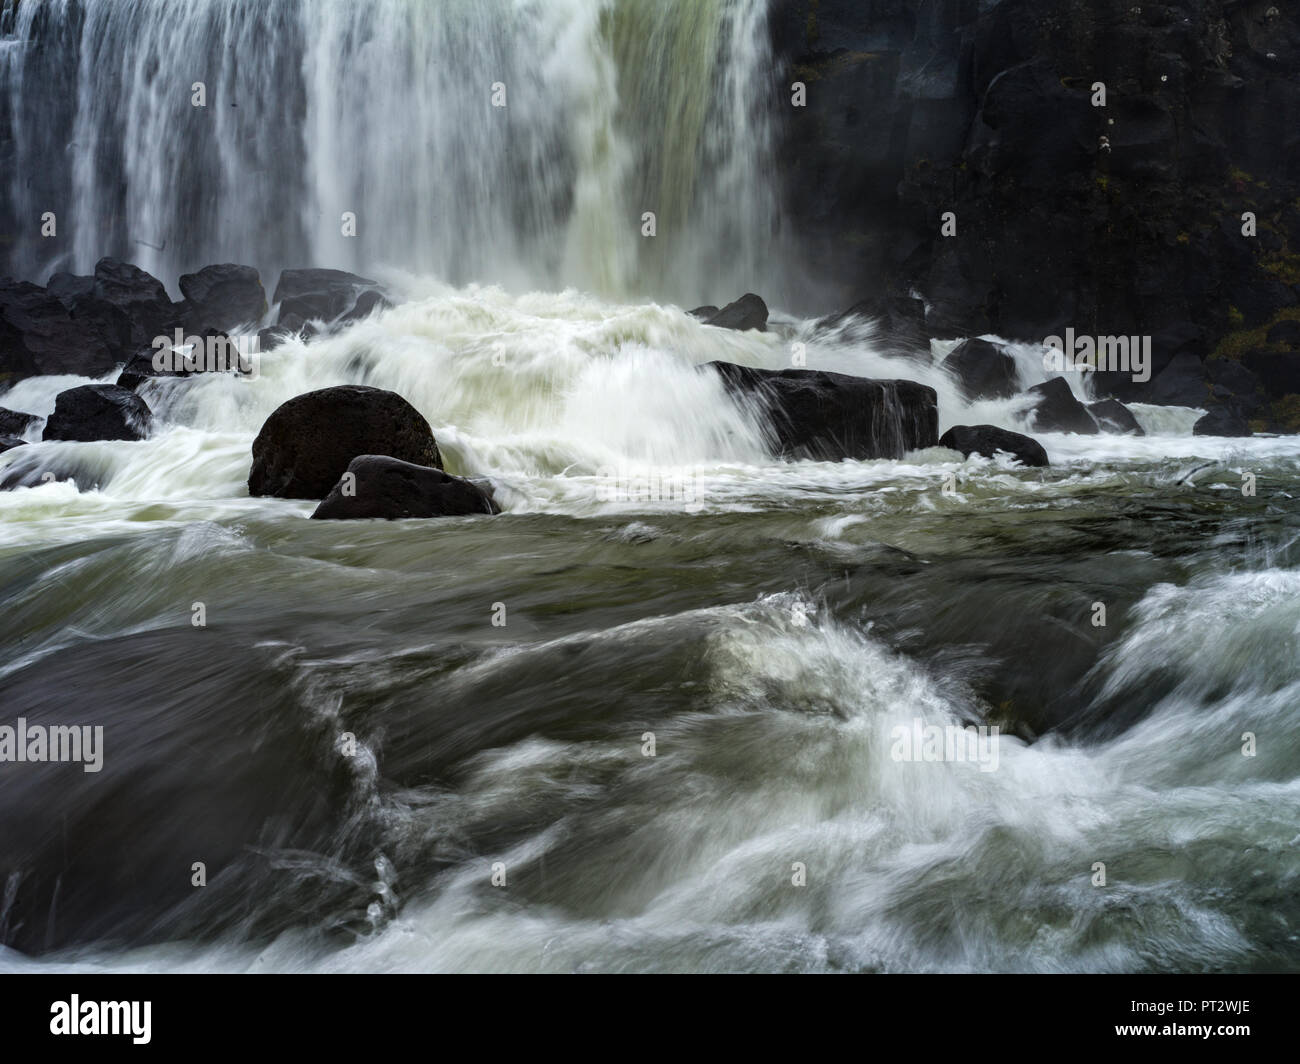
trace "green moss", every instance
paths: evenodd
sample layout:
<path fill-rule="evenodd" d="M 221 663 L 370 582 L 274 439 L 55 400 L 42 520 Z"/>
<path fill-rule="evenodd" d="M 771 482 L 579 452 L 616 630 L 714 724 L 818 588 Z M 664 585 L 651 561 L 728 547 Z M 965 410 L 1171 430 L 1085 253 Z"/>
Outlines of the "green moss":
<path fill-rule="evenodd" d="M 1285 396 L 1271 405 L 1270 410 L 1271 420 L 1279 427 L 1288 432 L 1300 432 L 1300 396 L 1294 393 Z"/>
<path fill-rule="evenodd" d="M 1283 353 L 1289 350 L 1284 344 L 1267 342 L 1267 333 L 1272 326 L 1283 320 L 1300 320 L 1300 306 L 1282 309 L 1271 321 L 1252 329 L 1237 328 L 1223 336 L 1209 358 L 1237 361 L 1249 350 L 1257 348 Z M 1229 317 L 1238 327 L 1243 319 L 1236 307 L 1229 307 Z"/>
<path fill-rule="evenodd" d="M 1230 305 L 1228 308 L 1228 315 L 1229 321 L 1235 328 L 1239 329 L 1244 323 L 1244 316 L 1240 310 L 1235 306 Z"/>

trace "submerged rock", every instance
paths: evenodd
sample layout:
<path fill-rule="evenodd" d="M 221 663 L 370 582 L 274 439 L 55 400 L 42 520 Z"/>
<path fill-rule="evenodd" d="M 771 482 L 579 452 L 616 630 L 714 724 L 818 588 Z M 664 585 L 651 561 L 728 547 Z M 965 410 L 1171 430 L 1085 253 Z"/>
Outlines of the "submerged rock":
<path fill-rule="evenodd" d="M 706 321 L 707 325 L 739 331 L 755 330 L 765 331 L 769 313 L 767 305 L 760 297 L 752 293 L 747 293 L 710 316 Z"/>
<path fill-rule="evenodd" d="M 1141 436 L 1146 434 L 1131 411 L 1119 401 L 1112 398 L 1087 404 L 1086 408 L 1097 422 L 1102 431 Z"/>
<path fill-rule="evenodd" d="M 998 452 L 1005 452 L 1012 455 L 1025 466 L 1044 467 L 1049 465 L 1047 453 L 1039 442 L 1028 436 L 987 424 L 972 426 L 953 426 L 938 440 L 938 445 L 960 452 L 965 458 L 974 453 L 991 458 Z"/>
<path fill-rule="evenodd" d="M 964 341 L 948 355 L 943 364 L 955 377 L 965 397 L 969 400 L 1012 397 L 1020 386 L 1014 359 L 999 345 L 973 337 Z"/>
<path fill-rule="evenodd" d="M 47 421 L 43 433 L 43 440 L 95 441 L 106 440 L 140 440 L 147 436 L 151 428 L 152 414 L 147 404 L 134 392 L 116 385 L 99 384 L 82 386 L 62 392 L 57 396 L 55 409 Z"/>
<path fill-rule="evenodd" d="M 779 456 L 787 458 L 822 460 L 897 458 L 912 450 L 934 446 L 937 440 L 937 395 L 933 389 L 915 382 L 903 380 L 874 380 L 825 371 L 793 369 L 773 371 L 714 361 L 706 365 L 720 375 L 729 393 L 760 406 Z"/>
<path fill-rule="evenodd" d="M 1100 431 L 1097 423 L 1085 405 L 1076 398 L 1063 377 L 1056 377 L 1027 389 L 1026 394 L 1036 396 L 1037 403 L 1030 416 L 1031 428 L 1041 432 L 1061 432 L 1083 434 L 1096 434 Z"/>
<path fill-rule="evenodd" d="M 473 482 L 446 473 L 441 469 L 424 466 L 381 455 L 363 455 L 351 460 L 345 473 L 312 515 L 312 519 L 400 519 L 499 513 L 498 509 L 490 496 Z"/>
<path fill-rule="evenodd" d="M 252 445 L 253 461 L 248 482 L 250 495 L 313 499 L 323 499 L 335 486 L 354 459 L 360 456 L 386 456 L 441 470 L 442 459 L 429 424 L 413 406 L 394 392 L 358 385 L 346 385 L 305 393 L 284 403 L 270 415 Z"/>

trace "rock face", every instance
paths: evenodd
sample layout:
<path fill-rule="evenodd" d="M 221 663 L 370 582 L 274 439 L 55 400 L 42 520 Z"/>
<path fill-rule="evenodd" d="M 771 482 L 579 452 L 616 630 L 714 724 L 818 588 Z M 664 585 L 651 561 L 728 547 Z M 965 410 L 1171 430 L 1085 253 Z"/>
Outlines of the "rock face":
<path fill-rule="evenodd" d="M 450 475 L 439 469 L 414 464 L 385 456 L 361 455 L 350 462 L 346 473 L 312 514 L 312 519 L 399 519 L 498 513 L 498 509 L 489 495 L 471 481 Z"/>
<path fill-rule="evenodd" d="M 720 375 L 728 392 L 745 402 L 756 404 L 770 431 L 775 451 L 784 458 L 823 460 L 897 458 L 909 451 L 934 446 L 937 441 L 937 395 L 932 388 L 906 380 L 875 381 L 832 372 L 793 369 L 777 371 L 756 369 L 725 362 L 711 362 L 706 365 Z"/>
<path fill-rule="evenodd" d="M 363 317 L 384 301 L 381 286 L 376 282 L 344 271 L 328 269 L 289 269 L 282 272 L 273 297 L 273 302 L 280 304 L 279 323 L 288 324 L 294 315 L 298 321 L 320 319 L 328 323 L 346 317 Z"/>
<path fill-rule="evenodd" d="M 791 108 L 788 93 L 775 102 L 785 224 L 807 240 L 803 258 L 828 298 L 847 303 L 869 284 L 924 295 L 928 320 L 950 319 L 960 327 L 946 336 L 988 333 L 1037 342 L 1072 326 L 1080 333 L 1152 337 L 1156 373 L 1196 334 L 1199 360 L 1254 329 L 1281 345 L 1292 332 L 1278 317 L 1295 313 L 1300 287 L 1300 6 L 1275 0 L 1180 0 L 1178 4 L 1108 0 L 773 0 L 768 21 L 781 84 L 804 83 L 807 106 Z M 1146 382 L 1103 393 L 1145 401 Z M 1242 236 L 1243 214 L 1249 210 L 1258 220 L 1258 236 Z M 1093 106 L 1094 83 L 1107 87 L 1105 106 Z"/>
<path fill-rule="evenodd" d="M 1047 453 L 1040 443 L 1028 436 L 986 424 L 973 426 L 953 426 L 938 441 L 939 446 L 958 451 L 968 458 L 973 452 L 992 459 L 998 451 L 1011 454 L 1025 466 L 1044 467 L 1049 465 Z"/>
<path fill-rule="evenodd" d="M 364 386 L 348 385 L 323 389 L 298 396 L 281 405 L 267 420 L 252 445 L 253 461 L 248 482 L 250 495 L 321 499 L 330 493 L 355 457 L 379 455 L 441 470 L 442 458 L 427 420 L 397 393 Z"/>
<path fill-rule="evenodd" d="M 1086 404 L 1087 410 L 1097 422 L 1102 431 L 1140 436 L 1145 436 L 1144 431 L 1130 410 L 1114 398 Z"/>
<path fill-rule="evenodd" d="M 1031 427 L 1036 431 L 1087 434 L 1096 434 L 1100 431 L 1097 423 L 1084 404 L 1075 398 L 1068 384 L 1063 377 L 1055 377 L 1046 382 L 1027 389 L 1026 394 L 1036 396 L 1037 402 L 1030 416 Z"/>
<path fill-rule="evenodd" d="M 197 273 L 182 275 L 179 280 L 179 287 L 186 300 L 185 317 L 188 329 L 199 332 L 206 328 L 225 329 L 257 323 L 267 311 L 266 296 L 257 270 L 251 267 L 232 264 L 206 266 Z"/>
<path fill-rule="evenodd" d="M 765 331 L 769 312 L 766 304 L 760 297 L 752 293 L 748 293 L 709 316 L 705 323 L 712 326 L 740 331 L 752 330 Z"/>
<path fill-rule="evenodd" d="M 20 437 L 33 425 L 43 420 L 37 415 L 0 408 L 0 435 Z"/>
<path fill-rule="evenodd" d="M 26 441 L 12 436 L 4 435 L 0 435 L 0 453 L 3 453 L 14 448 L 26 445 Z"/>
<path fill-rule="evenodd" d="M 152 418 L 148 405 L 133 392 L 115 385 L 84 385 L 57 395 L 55 409 L 47 421 L 43 433 L 43 440 L 97 441 L 102 440 L 137 440 L 145 438 L 150 430 Z"/>
<path fill-rule="evenodd" d="M 984 340 L 975 338 L 964 341 L 948 355 L 943 364 L 954 376 L 967 400 L 1011 397 L 1019 390 L 1018 374 L 1013 358 L 997 345 Z"/>

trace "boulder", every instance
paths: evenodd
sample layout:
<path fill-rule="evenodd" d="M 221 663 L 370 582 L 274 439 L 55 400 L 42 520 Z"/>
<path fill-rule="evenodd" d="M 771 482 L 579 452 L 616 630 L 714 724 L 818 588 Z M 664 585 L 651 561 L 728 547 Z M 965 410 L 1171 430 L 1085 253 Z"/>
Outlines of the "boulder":
<path fill-rule="evenodd" d="M 104 258 L 97 263 L 94 278 L 93 296 L 97 302 L 116 309 L 129 321 L 129 340 L 132 350 L 150 346 L 158 335 L 169 335 L 180 321 L 183 308 L 172 303 L 162 283 L 139 267 L 110 258 Z"/>
<path fill-rule="evenodd" d="M 1196 407 L 1206 407 L 1210 397 L 1210 386 L 1204 363 L 1191 353 L 1180 353 L 1173 358 L 1162 372 L 1151 381 L 1149 389 L 1144 397 L 1146 401 L 1157 404 Z"/>
<path fill-rule="evenodd" d="M 442 459 L 429 424 L 419 412 L 397 393 L 365 386 L 345 385 L 304 393 L 284 403 L 270 415 L 252 445 L 253 461 L 248 482 L 250 495 L 313 499 L 323 499 L 339 481 L 353 459 L 363 455 L 386 456 L 441 470 Z"/>
<path fill-rule="evenodd" d="M 415 464 L 382 455 L 361 455 L 351 461 L 345 474 L 311 515 L 313 519 L 400 519 L 499 513 L 498 509 L 490 496 L 472 481 L 450 475 L 439 469 Z"/>
<path fill-rule="evenodd" d="M 999 345 L 973 337 L 964 341 L 948 355 L 943 364 L 955 378 L 967 400 L 1011 397 L 1019 390 L 1017 369 L 1013 358 Z"/>
<path fill-rule="evenodd" d="M 1252 432 L 1244 418 L 1235 410 L 1228 406 L 1215 406 L 1195 422 L 1192 434 L 1199 436 L 1243 437 L 1251 436 Z"/>
<path fill-rule="evenodd" d="M 973 426 L 953 426 L 938 441 L 939 446 L 958 451 L 966 458 L 973 453 L 992 458 L 999 452 L 1009 453 L 1025 466 L 1044 467 L 1049 465 L 1047 453 L 1039 442 L 1028 436 L 991 425 L 984 424 Z"/>
<path fill-rule="evenodd" d="M 1137 436 L 1144 436 L 1145 432 L 1131 411 L 1116 399 L 1107 399 L 1087 404 L 1086 409 L 1092 415 L 1103 432 L 1127 434 Z"/>
<path fill-rule="evenodd" d="M 26 445 L 26 441 L 13 436 L 5 435 L 0 435 L 0 454 L 8 451 L 14 448 Z"/>
<path fill-rule="evenodd" d="M 182 275 L 179 280 L 179 287 L 186 300 L 184 315 L 189 329 L 197 330 L 214 328 L 223 330 L 258 323 L 266 312 L 266 296 L 257 270 L 251 267 L 233 264 L 209 265 L 195 273 Z"/>
<path fill-rule="evenodd" d="M 710 318 L 718 313 L 720 308 L 712 305 L 703 305 L 687 312 L 689 315 L 706 322 Z"/>
<path fill-rule="evenodd" d="M 47 421 L 43 433 L 43 440 L 97 441 L 102 440 L 140 440 L 148 435 L 152 420 L 151 411 L 145 402 L 134 392 L 116 385 L 99 384 L 76 387 L 57 395 L 55 409 Z"/>
<path fill-rule="evenodd" d="M 757 295 L 748 293 L 724 307 L 707 319 L 706 323 L 712 326 L 740 331 L 754 330 L 765 331 L 768 317 L 768 309 L 764 301 Z"/>
<path fill-rule="evenodd" d="M 1030 427 L 1036 431 L 1045 432 L 1061 432 L 1083 434 L 1096 434 L 1100 431 L 1097 422 L 1089 412 L 1087 407 L 1075 397 L 1064 377 L 1055 377 L 1046 382 L 1031 387 L 1024 393 L 1036 397 L 1036 405 L 1030 415 Z"/>
<path fill-rule="evenodd" d="M 74 320 L 63 302 L 39 286 L 25 282 L 0 281 L 0 385 L 38 375 L 67 374 L 85 376 L 98 376 L 111 370 L 116 362 L 115 354 L 97 333 Z"/>
<path fill-rule="evenodd" d="M 727 391 L 744 403 L 756 405 L 765 422 L 776 452 L 784 458 L 822 460 L 897 458 L 909 451 L 934 446 L 937 440 L 937 395 L 932 388 L 907 380 L 874 380 L 831 372 L 794 369 L 776 371 L 751 368 L 725 362 L 711 362 L 705 365 L 720 375 Z"/>
<path fill-rule="evenodd" d="M 43 419 L 37 415 L 0 408 L 0 435 L 19 437 L 25 434 L 30 427 Z"/>
<path fill-rule="evenodd" d="M 873 295 L 855 303 L 843 312 L 820 319 L 816 326 L 823 330 L 840 330 L 857 320 L 872 323 L 872 330 L 877 343 L 882 341 L 896 348 L 921 348 L 928 352 L 932 329 L 927 321 L 925 303 L 921 299 L 908 295 Z"/>
<path fill-rule="evenodd" d="M 374 296 L 368 296 L 364 313 L 373 308 L 376 295 L 382 298 L 381 286 L 376 282 L 344 271 L 329 269 L 290 269 L 282 271 L 272 301 L 279 304 L 279 322 L 290 327 L 291 315 L 302 321 L 319 319 L 329 323 L 343 318 L 356 310 L 363 295 L 373 292 Z"/>

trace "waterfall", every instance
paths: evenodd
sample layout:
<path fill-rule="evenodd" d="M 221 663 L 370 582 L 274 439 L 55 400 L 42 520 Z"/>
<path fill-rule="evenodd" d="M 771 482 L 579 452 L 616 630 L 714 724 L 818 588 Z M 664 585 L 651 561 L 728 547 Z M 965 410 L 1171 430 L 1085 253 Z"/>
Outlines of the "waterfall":
<path fill-rule="evenodd" d="M 56 269 L 87 273 L 104 254 L 135 261 L 173 286 L 178 274 L 218 260 L 250 263 L 271 279 L 281 267 L 309 264 L 370 271 L 391 267 L 460 284 L 484 280 L 519 289 L 577 287 L 607 297 L 722 302 L 750 289 L 776 285 L 776 206 L 768 115 L 771 67 L 763 0 L 132 0 L 0 0 L 0 75 L 7 107 L 0 111 L 0 231 L 7 235 L 8 272 L 43 283 Z M 57 217 L 55 237 L 40 235 L 45 212 Z M 645 213 L 655 214 L 655 235 L 642 235 Z"/>

